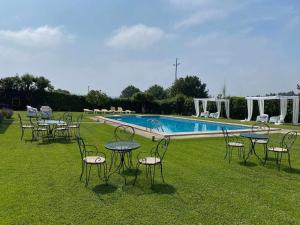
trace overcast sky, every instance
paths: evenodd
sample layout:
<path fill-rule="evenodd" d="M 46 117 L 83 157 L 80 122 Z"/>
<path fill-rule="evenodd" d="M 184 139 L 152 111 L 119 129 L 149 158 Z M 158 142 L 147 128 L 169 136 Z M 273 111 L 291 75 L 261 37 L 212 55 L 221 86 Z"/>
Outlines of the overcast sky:
<path fill-rule="evenodd" d="M 30 73 L 36 75 L 42 75 L 50 79 L 55 87 L 69 90 L 77 94 L 86 94 L 88 87 L 102 90 L 111 96 L 118 96 L 123 88 L 131 83 L 143 90 L 154 84 L 158 84 L 168 88 L 174 80 L 174 69 L 173 65 L 177 56 L 181 64 L 178 69 L 179 78 L 188 75 L 198 75 L 208 86 L 211 96 L 220 93 L 225 81 L 229 95 L 253 95 L 292 90 L 296 90 L 296 83 L 300 81 L 300 0 L 294 0 L 127 0 L 50 0 L 46 1 L 34 0 L 19 1 L 15 0 L 6 1 L 0 0 L 0 77 L 18 74 Z"/>

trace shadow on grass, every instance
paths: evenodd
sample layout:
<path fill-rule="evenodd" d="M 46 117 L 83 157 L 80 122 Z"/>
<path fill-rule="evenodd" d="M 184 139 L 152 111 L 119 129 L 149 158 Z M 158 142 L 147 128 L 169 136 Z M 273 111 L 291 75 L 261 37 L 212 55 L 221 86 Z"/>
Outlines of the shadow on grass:
<path fill-rule="evenodd" d="M 109 194 L 115 192 L 117 190 L 117 186 L 116 186 L 109 184 L 102 184 L 98 185 L 92 188 L 92 191 L 96 193 L 97 194 L 103 195 L 105 194 Z"/>
<path fill-rule="evenodd" d="M 249 168 L 258 166 L 258 164 L 252 162 L 248 162 L 244 163 L 245 162 L 239 162 L 238 164 L 242 166 L 249 167 Z"/>
<path fill-rule="evenodd" d="M 154 184 L 151 186 L 151 190 L 156 193 L 161 194 L 168 194 L 170 195 L 175 193 L 176 192 L 176 188 L 173 186 L 169 184 Z"/>
<path fill-rule="evenodd" d="M 121 175 L 126 176 L 136 176 L 136 174 L 139 175 L 141 174 L 141 170 L 134 168 L 130 168 L 132 169 L 127 169 L 122 172 L 121 171 Z"/>
<path fill-rule="evenodd" d="M 37 142 L 38 145 L 42 145 L 57 144 L 73 144 L 74 142 L 75 141 L 71 139 L 69 140 L 64 138 L 60 138 L 52 139 L 50 137 L 49 141 L 48 138 L 44 138 L 42 141 L 42 139 L 38 140 L 34 140 L 33 142 Z"/>
<path fill-rule="evenodd" d="M 1 123 L 0 121 L 0 134 L 4 134 L 8 128 L 13 122 L 13 120 L 11 119 L 7 120 L 3 120 Z"/>
<path fill-rule="evenodd" d="M 300 175 L 300 169 L 296 168 L 292 168 L 286 167 L 282 169 L 284 171 L 291 174 L 295 174 Z"/>

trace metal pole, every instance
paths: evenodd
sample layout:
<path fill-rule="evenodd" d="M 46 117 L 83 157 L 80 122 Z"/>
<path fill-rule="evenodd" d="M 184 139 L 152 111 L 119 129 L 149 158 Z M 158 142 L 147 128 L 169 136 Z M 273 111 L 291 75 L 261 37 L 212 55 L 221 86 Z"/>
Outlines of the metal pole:
<path fill-rule="evenodd" d="M 172 65 L 175 66 L 175 82 L 177 80 L 177 76 L 178 66 L 181 64 L 179 63 L 178 62 L 178 58 L 176 58 L 175 64 Z"/>

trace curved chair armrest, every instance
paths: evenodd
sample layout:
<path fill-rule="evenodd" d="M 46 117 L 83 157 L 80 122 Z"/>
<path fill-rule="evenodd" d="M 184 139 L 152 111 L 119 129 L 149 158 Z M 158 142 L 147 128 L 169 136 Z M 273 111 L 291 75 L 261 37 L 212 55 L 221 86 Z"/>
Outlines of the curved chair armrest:
<path fill-rule="evenodd" d="M 87 146 L 88 150 L 85 151 L 88 152 L 93 152 L 96 153 L 94 152 L 98 153 L 99 151 L 98 152 L 98 147 L 94 145 L 86 144 L 85 146 L 86 148 Z M 90 147 L 94 149 L 92 150 L 93 149 L 89 149 L 90 148 Z"/>
<path fill-rule="evenodd" d="M 103 152 L 99 151 L 98 153 L 97 151 L 97 155 L 105 158 L 106 159 L 107 159 L 106 156 L 107 155 Z"/>
<path fill-rule="evenodd" d="M 245 139 L 239 136 L 235 135 L 231 136 L 229 136 L 230 143 L 231 142 L 235 142 L 244 144 L 245 143 Z"/>
<path fill-rule="evenodd" d="M 137 155 L 137 160 L 138 162 L 141 157 L 141 155 L 149 153 L 145 151 L 140 151 Z"/>

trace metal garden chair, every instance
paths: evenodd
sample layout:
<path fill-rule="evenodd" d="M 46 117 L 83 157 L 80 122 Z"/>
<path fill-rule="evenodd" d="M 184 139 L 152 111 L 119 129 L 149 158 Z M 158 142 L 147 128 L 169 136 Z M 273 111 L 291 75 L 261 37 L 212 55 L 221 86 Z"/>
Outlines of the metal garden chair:
<path fill-rule="evenodd" d="M 83 174 L 85 170 L 85 185 L 87 186 L 89 182 L 90 174 L 92 165 L 93 166 L 97 166 L 99 179 L 100 177 L 101 179 L 101 168 L 103 165 L 103 171 L 105 182 L 107 182 L 107 170 L 106 157 L 105 153 L 99 152 L 97 147 L 94 145 L 87 145 L 81 137 L 77 136 L 77 141 L 80 153 L 82 164 L 82 169 L 81 171 L 80 180 L 82 180 Z"/>
<path fill-rule="evenodd" d="M 70 129 L 70 134 L 73 135 L 75 136 L 73 137 L 80 136 L 80 125 L 82 121 L 83 116 L 82 114 L 78 116 L 76 120 L 76 122 L 71 121 L 68 125 L 69 131 Z"/>
<path fill-rule="evenodd" d="M 222 126 L 222 131 L 224 136 L 225 142 L 226 151 L 224 159 L 227 159 L 227 157 L 230 164 L 232 156 L 232 151 L 233 149 L 237 149 L 239 158 L 243 157 L 243 160 L 245 160 L 245 152 L 243 139 L 238 136 L 233 135 L 229 135 L 227 129 L 223 127 Z"/>
<path fill-rule="evenodd" d="M 121 125 L 117 127 L 116 127 L 114 131 L 114 137 L 115 141 L 133 141 L 135 135 L 135 131 L 133 127 L 126 125 Z M 127 154 L 128 161 L 128 165 L 131 166 L 133 165 L 132 160 L 132 153 L 130 152 L 129 152 L 125 154 Z M 117 153 L 116 155 L 113 151 L 112 156 L 112 162 L 116 162 L 117 160 Z M 111 164 L 110 168 L 111 170 L 111 166 L 112 166 Z"/>
<path fill-rule="evenodd" d="M 291 150 L 294 143 L 297 137 L 297 132 L 295 131 L 290 131 L 284 135 L 280 143 L 274 143 L 274 141 L 270 141 L 268 144 L 267 149 L 265 156 L 265 159 L 264 164 L 265 166 L 267 159 L 268 161 L 268 152 L 274 152 L 278 169 L 279 171 L 281 164 L 281 162 L 283 154 L 285 154 L 289 157 L 288 158 L 289 167 L 292 168 L 291 164 L 290 155 Z"/>
<path fill-rule="evenodd" d="M 260 134 L 263 134 L 269 137 L 270 129 L 269 125 L 267 123 L 263 122 L 256 122 L 252 127 L 252 133 L 257 132 Z M 252 142 L 259 145 L 263 145 L 265 153 L 267 150 L 267 146 L 269 139 L 251 139 Z"/>
<path fill-rule="evenodd" d="M 20 114 L 18 114 L 19 119 L 19 123 L 21 130 L 21 140 L 23 140 L 25 130 L 31 130 L 32 136 L 32 141 L 34 138 L 34 124 L 33 126 L 32 122 L 30 122 L 26 121 L 26 122 L 22 120 L 22 118 Z"/>
<path fill-rule="evenodd" d="M 138 168 L 142 165 L 146 167 L 146 177 L 150 176 L 151 180 L 151 184 L 154 184 L 155 172 L 157 166 L 161 167 L 160 168 L 160 172 L 162 180 L 164 183 L 163 170 L 163 165 L 165 154 L 168 149 L 168 148 L 170 141 L 170 137 L 164 137 L 157 143 L 156 147 L 152 148 L 148 154 L 144 156 L 141 156 L 146 153 L 144 152 L 140 152 L 137 157 L 138 162 L 136 168 L 136 173 L 134 183 L 134 185 L 137 179 L 138 172 Z"/>

